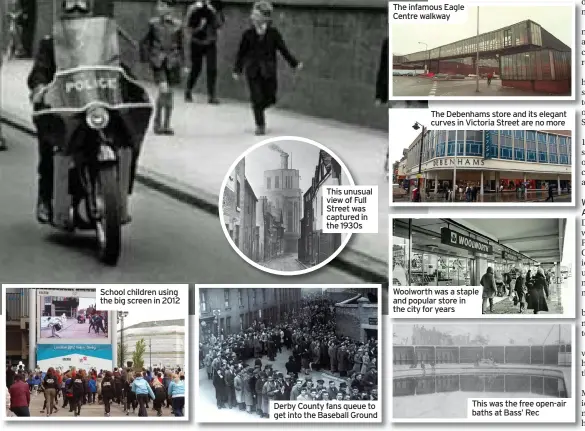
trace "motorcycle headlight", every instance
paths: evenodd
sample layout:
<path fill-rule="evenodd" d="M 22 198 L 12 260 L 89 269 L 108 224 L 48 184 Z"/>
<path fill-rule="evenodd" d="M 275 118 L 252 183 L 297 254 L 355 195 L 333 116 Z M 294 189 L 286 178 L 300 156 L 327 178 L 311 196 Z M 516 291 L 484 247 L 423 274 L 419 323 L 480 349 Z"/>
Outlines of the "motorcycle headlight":
<path fill-rule="evenodd" d="M 87 111 L 86 115 L 86 119 L 87 125 L 91 128 L 95 130 L 104 129 L 108 125 L 110 117 L 108 112 L 105 108 L 101 107 L 92 107 Z"/>

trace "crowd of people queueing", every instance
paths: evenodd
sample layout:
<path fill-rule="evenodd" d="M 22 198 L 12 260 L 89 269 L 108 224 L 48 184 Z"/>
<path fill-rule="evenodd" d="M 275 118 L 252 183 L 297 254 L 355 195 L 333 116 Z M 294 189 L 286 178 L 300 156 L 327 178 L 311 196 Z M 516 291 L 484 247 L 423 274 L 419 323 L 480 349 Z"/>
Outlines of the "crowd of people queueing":
<path fill-rule="evenodd" d="M 184 416 L 185 396 L 185 376 L 181 369 L 169 370 L 156 368 L 151 371 L 146 369 L 138 370 L 131 368 L 115 368 L 111 371 L 90 369 L 90 371 L 73 369 L 62 371 L 51 367 L 45 372 L 39 371 L 15 371 L 9 366 L 6 374 L 7 390 L 7 407 L 14 416 L 30 416 L 31 395 L 35 393 L 43 393 L 45 398 L 41 413 L 48 417 L 59 410 L 58 405 L 61 398 L 63 409 L 69 406 L 69 410 L 75 417 L 80 416 L 83 406 L 97 403 L 104 406 L 104 416 L 109 417 L 111 413 L 111 405 L 117 404 L 127 416 L 135 414 L 138 408 L 138 417 L 147 417 L 150 400 L 157 415 L 162 416 L 164 406 L 172 409 L 172 414 L 177 417 Z"/>
<path fill-rule="evenodd" d="M 235 407 L 268 419 L 270 400 L 305 401 L 350 400 L 378 400 L 378 343 L 376 338 L 361 342 L 336 333 L 335 309 L 326 299 L 305 301 L 300 309 L 284 315 L 278 324 L 255 321 L 251 327 L 237 334 L 213 336 L 200 345 L 200 366 L 206 369 L 208 379 L 213 381 L 218 409 Z M 277 353 L 289 352 L 288 361 L 285 365 L 285 370 L 278 370 L 270 363 L 276 360 Z M 331 376 L 327 384 L 321 379 L 313 381 L 313 371 L 321 371 Z M 269 363 L 261 362 L 266 355 Z"/>

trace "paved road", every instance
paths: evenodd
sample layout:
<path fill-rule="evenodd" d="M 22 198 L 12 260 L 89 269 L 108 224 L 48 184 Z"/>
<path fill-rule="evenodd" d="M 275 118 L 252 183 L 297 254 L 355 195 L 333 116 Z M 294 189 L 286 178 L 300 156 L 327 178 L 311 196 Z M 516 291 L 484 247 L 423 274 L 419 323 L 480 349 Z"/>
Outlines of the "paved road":
<path fill-rule="evenodd" d="M 83 405 L 81 409 L 81 418 L 86 417 L 103 417 L 105 414 L 104 405 L 98 403 L 96 394 L 96 403 Z M 31 397 L 30 412 L 32 417 L 42 417 L 46 416 L 46 413 L 41 413 L 44 401 L 44 395 L 32 393 Z M 51 416 L 53 417 L 62 418 L 75 417 L 69 410 L 69 406 L 62 408 L 63 402 L 63 398 L 60 398 L 58 404 L 58 411 Z M 113 404 L 110 409 L 110 416 L 113 418 L 120 418 L 126 416 L 121 405 Z M 163 417 L 168 418 L 174 417 L 171 413 L 171 409 L 164 408 L 162 409 Z M 148 417 L 156 417 L 156 411 L 152 410 L 152 403 L 149 404 Z M 137 417 L 138 410 L 134 413 L 130 412 L 129 417 Z"/>
<path fill-rule="evenodd" d="M 437 96 L 446 97 L 450 96 L 457 97 L 467 96 L 474 97 L 540 97 L 549 95 L 545 93 L 539 93 L 511 88 L 501 86 L 501 81 L 493 81 L 489 87 L 486 80 L 480 80 L 480 90 L 479 95 L 476 91 L 476 81 L 472 79 L 445 81 L 435 80 L 417 77 L 394 77 L 393 78 L 393 95 L 397 97 L 419 97 L 424 98 Z"/>
<path fill-rule="evenodd" d="M 184 204 L 137 184 L 131 207 L 134 222 L 125 228 L 122 255 L 117 268 L 104 267 L 95 257 L 95 240 L 93 234 L 66 234 L 38 224 L 34 217 L 34 206 L 36 199 L 36 146 L 31 137 L 6 127 L 4 131 L 10 150 L 0 154 L 0 268 L 3 283 L 140 283 L 239 283 L 362 283 L 360 279 L 331 267 L 324 268 L 311 274 L 289 278 L 264 273 L 249 265 L 236 254 L 225 238 L 218 217 Z"/>
<path fill-rule="evenodd" d="M 561 289 L 553 286 L 551 290 L 549 298 L 547 299 L 547 303 L 549 311 L 547 312 L 541 312 L 538 314 L 548 314 L 563 315 L 563 309 L 561 293 L 567 286 Z M 514 305 L 511 297 L 505 296 L 507 297 L 494 298 L 498 301 L 494 306 L 492 314 L 519 314 L 519 305 Z M 533 314 L 533 310 L 524 310 L 522 314 L 532 316 Z"/>
<path fill-rule="evenodd" d="M 262 265 L 266 267 L 274 270 L 291 272 L 294 271 L 300 271 L 306 269 L 302 264 L 298 262 L 296 255 L 292 254 L 285 254 L 267 262 Z"/>

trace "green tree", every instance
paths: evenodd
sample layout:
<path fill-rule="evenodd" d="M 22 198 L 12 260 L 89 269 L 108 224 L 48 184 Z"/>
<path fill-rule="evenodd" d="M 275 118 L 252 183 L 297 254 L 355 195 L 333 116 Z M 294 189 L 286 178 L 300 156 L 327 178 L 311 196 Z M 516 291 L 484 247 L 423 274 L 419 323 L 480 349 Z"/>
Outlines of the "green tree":
<path fill-rule="evenodd" d="M 122 344 L 121 342 L 118 342 L 117 358 L 117 362 L 119 366 L 125 367 L 125 362 L 129 355 L 128 354 L 128 349 L 126 344 Z"/>
<path fill-rule="evenodd" d="M 134 368 L 137 369 L 142 369 L 144 366 L 144 356 L 146 349 L 146 344 L 144 339 L 140 339 L 140 340 L 136 342 L 135 349 L 135 350 L 132 354 L 132 360 L 134 364 Z"/>

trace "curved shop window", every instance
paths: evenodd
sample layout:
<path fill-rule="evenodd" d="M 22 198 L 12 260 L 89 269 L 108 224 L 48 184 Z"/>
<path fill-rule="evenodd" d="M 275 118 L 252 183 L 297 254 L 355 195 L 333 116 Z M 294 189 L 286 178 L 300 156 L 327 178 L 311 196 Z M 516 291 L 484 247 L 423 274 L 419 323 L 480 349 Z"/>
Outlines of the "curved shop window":
<path fill-rule="evenodd" d="M 512 142 L 512 131 L 500 131 L 500 137 L 499 141 L 500 147 L 500 159 L 513 160 L 512 153 L 513 149 Z"/>
<path fill-rule="evenodd" d="M 527 131 L 526 134 L 526 146 L 527 150 L 526 152 L 527 156 L 527 160 L 525 161 L 532 162 L 536 162 L 537 160 L 536 151 L 537 147 L 536 138 L 536 133 L 533 131 Z"/>
<path fill-rule="evenodd" d="M 519 161 L 525 161 L 525 150 L 524 146 L 525 138 L 525 131 L 515 130 L 514 133 L 514 160 Z"/>
<path fill-rule="evenodd" d="M 563 136 L 559 136 L 559 156 L 560 164 L 570 164 L 570 157 L 568 149 L 569 138 Z"/>
<path fill-rule="evenodd" d="M 455 147 L 457 136 L 457 131 L 455 130 L 450 130 L 446 132 L 448 133 L 447 145 L 447 156 L 454 156 L 455 154 Z"/>
<path fill-rule="evenodd" d="M 437 131 L 438 135 L 437 156 L 438 157 L 444 157 L 446 152 L 446 131 Z"/>
<path fill-rule="evenodd" d="M 549 160 L 550 163 L 558 164 L 557 145 L 557 136 L 555 135 L 549 134 L 548 137 Z"/>
<path fill-rule="evenodd" d="M 484 132 L 476 130 L 466 130 L 465 153 L 468 156 L 483 156 L 483 150 Z"/>
<path fill-rule="evenodd" d="M 543 133 L 539 133 L 537 134 L 538 140 L 538 161 L 541 163 L 548 163 L 547 144 L 547 135 Z"/>

